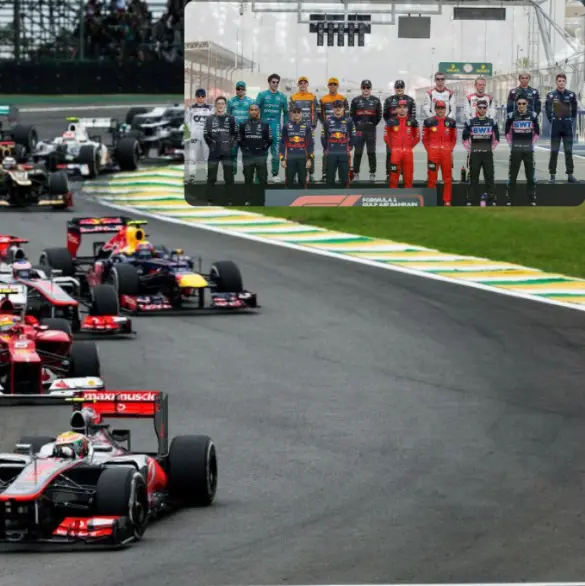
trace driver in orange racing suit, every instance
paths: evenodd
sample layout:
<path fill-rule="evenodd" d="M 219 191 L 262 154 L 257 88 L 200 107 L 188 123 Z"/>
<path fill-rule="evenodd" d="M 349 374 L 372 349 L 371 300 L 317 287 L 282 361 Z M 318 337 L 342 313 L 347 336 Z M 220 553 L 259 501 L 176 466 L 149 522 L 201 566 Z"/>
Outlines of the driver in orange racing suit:
<path fill-rule="evenodd" d="M 385 128 L 384 140 L 388 148 L 391 152 L 390 159 L 390 169 L 389 188 L 397 188 L 400 176 L 402 173 L 405 188 L 412 188 L 413 182 L 413 149 L 420 141 L 420 130 L 417 120 L 408 116 L 408 101 L 405 99 L 399 99 L 396 109 L 396 114 L 389 118 Z"/>
<path fill-rule="evenodd" d="M 428 154 L 428 188 L 435 188 L 440 168 L 444 186 L 443 193 L 443 201 L 445 206 L 451 206 L 452 184 L 453 151 L 456 145 L 457 137 L 456 121 L 452 118 L 446 116 L 446 103 L 439 99 L 435 104 L 435 115 L 425 119 L 423 129 L 423 144 Z"/>

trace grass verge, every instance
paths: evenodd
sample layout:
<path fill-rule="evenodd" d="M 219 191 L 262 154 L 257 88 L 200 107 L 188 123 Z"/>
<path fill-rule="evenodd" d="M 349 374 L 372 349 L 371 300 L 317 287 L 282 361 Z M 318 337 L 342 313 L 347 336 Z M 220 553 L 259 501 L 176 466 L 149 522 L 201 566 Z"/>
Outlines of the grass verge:
<path fill-rule="evenodd" d="M 582 257 L 585 246 L 585 205 L 577 207 L 507 208 L 412 208 L 408 209 L 384 208 L 261 208 L 247 207 L 241 209 L 343 232 L 409 243 L 453 253 L 485 257 L 493 260 L 510 262 L 547 271 L 585 278 L 585 262 Z"/>

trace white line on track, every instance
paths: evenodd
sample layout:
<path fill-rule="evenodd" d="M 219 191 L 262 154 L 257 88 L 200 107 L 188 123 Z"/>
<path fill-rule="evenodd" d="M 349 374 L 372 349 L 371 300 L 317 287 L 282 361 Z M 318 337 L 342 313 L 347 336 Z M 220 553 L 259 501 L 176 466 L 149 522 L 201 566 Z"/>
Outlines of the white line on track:
<path fill-rule="evenodd" d="M 421 272 L 403 267 L 371 261 L 363 258 L 348 256 L 324 250 L 307 247 L 283 241 L 269 240 L 251 234 L 228 232 L 222 229 L 207 225 L 195 224 L 186 221 L 142 211 L 128 207 L 102 201 L 98 198 L 93 199 L 100 204 L 111 208 L 162 221 L 205 230 L 221 234 L 254 241 L 263 244 L 267 244 L 295 250 L 330 258 L 334 258 L 372 267 L 397 272 L 428 279 L 462 286 L 498 294 L 579 311 L 585 311 L 585 304 L 583 306 L 493 287 L 479 283 L 459 280 L 430 273 Z M 581 583 L 552 583 L 541 583 L 544 584 L 581 584 L 585 586 L 585 582 Z M 529 583 L 521 583 L 525 586 L 529 586 Z"/>
<path fill-rule="evenodd" d="M 35 113 L 50 112 L 77 111 L 108 110 L 116 110 L 135 107 L 149 107 L 151 108 L 160 106 L 160 104 L 146 104 L 142 103 L 138 104 L 108 104 L 106 105 L 96 104 L 84 106 L 74 105 L 66 105 L 51 107 L 43 107 L 21 108 L 17 109 L 21 113 Z"/>

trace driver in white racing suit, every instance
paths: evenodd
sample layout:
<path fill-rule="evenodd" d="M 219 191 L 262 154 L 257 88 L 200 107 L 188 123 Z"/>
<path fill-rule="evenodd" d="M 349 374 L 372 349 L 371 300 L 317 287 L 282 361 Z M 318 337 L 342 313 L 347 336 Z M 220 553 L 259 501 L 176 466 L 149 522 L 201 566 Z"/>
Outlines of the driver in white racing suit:
<path fill-rule="evenodd" d="M 423 109 L 424 119 L 429 118 L 435 115 L 435 103 L 438 101 L 443 101 L 446 105 L 446 116 L 455 119 L 456 117 L 456 109 L 455 96 L 454 92 L 446 87 L 445 82 L 445 74 L 439 73 L 435 73 L 435 87 L 428 90 L 425 94 Z"/>
<path fill-rule="evenodd" d="M 189 144 L 187 145 L 185 159 L 185 175 L 186 180 L 191 182 L 195 181 L 195 177 L 198 165 L 206 164 L 208 157 L 208 148 L 203 139 L 203 133 L 207 117 L 214 113 L 212 107 L 206 103 L 206 90 L 201 88 L 196 90 L 195 104 L 190 105 L 186 113 L 186 124 L 189 130 L 190 136 Z"/>
<path fill-rule="evenodd" d="M 478 77 L 475 81 L 475 92 L 466 95 L 463 114 L 463 121 L 467 122 L 478 116 L 477 111 L 477 100 L 485 100 L 488 104 L 487 117 L 496 120 L 495 99 L 490 95 L 485 93 L 486 81 L 484 77 Z"/>

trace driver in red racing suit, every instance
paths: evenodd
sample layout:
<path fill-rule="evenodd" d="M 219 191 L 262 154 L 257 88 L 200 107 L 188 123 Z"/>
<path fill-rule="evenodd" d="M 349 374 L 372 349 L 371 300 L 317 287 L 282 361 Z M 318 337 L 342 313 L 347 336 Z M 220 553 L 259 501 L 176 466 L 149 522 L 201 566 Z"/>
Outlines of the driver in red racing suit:
<path fill-rule="evenodd" d="M 436 115 L 428 118 L 424 121 L 423 132 L 423 143 L 428 155 L 428 187 L 435 189 L 440 168 L 444 185 L 443 194 L 443 201 L 445 206 L 451 206 L 453 151 L 456 145 L 457 137 L 456 121 L 452 118 L 446 116 L 446 105 L 444 101 L 438 100 L 435 105 Z"/>
<path fill-rule="evenodd" d="M 405 188 L 412 188 L 413 184 L 413 149 L 420 141 L 420 130 L 417 120 L 408 115 L 409 102 L 405 99 L 399 99 L 396 109 L 396 115 L 390 117 L 385 128 L 384 140 L 390 151 L 390 170 L 389 187 L 394 188 L 398 187 L 398 182 L 401 174 L 403 175 Z"/>

